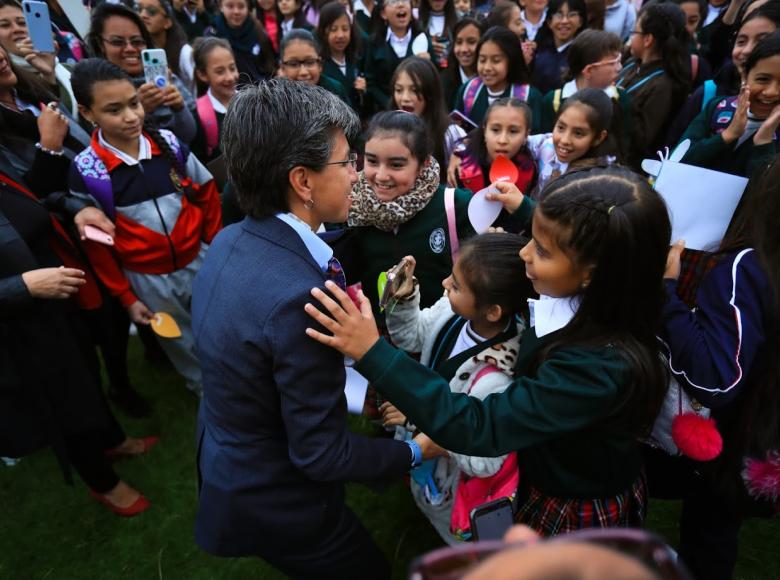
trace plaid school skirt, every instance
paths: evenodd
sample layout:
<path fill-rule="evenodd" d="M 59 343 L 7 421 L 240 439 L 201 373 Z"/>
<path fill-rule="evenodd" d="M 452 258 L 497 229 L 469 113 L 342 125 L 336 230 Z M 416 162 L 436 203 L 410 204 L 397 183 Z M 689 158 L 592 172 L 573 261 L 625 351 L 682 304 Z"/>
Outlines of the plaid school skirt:
<path fill-rule="evenodd" d="M 642 527 L 645 520 L 647 504 L 647 493 L 646 480 L 644 472 L 628 490 L 617 496 L 598 499 L 570 499 L 553 497 L 545 495 L 535 488 L 530 486 L 520 496 L 521 505 L 515 516 L 515 522 L 529 526 L 543 536 L 552 536 L 586 528 L 629 527 Z"/>

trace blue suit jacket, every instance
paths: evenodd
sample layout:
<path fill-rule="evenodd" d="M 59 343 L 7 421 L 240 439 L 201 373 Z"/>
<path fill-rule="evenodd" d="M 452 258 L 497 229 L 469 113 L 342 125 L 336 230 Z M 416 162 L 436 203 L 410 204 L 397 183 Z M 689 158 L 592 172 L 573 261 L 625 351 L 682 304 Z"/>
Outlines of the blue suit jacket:
<path fill-rule="evenodd" d="M 248 219 L 223 229 L 214 240 L 194 282 L 192 311 L 197 350 L 203 373 L 204 395 L 198 417 L 199 504 L 195 528 L 196 543 L 209 553 L 225 556 L 263 555 L 321 538 L 344 507 L 343 481 L 375 481 L 401 475 L 408 470 L 411 458 L 409 447 L 398 441 L 368 438 L 348 432 L 344 385 L 345 375 L 342 354 L 307 337 L 304 329 L 316 323 L 303 311 L 313 286 L 323 287 L 325 276 L 295 231 L 276 217 Z"/>

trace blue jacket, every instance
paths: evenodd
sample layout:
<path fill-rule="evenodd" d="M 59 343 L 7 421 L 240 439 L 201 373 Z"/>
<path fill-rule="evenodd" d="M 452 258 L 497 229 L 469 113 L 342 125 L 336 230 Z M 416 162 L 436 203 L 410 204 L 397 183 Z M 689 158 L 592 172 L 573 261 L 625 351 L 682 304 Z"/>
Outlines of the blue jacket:
<path fill-rule="evenodd" d="M 763 352 L 768 333 L 767 320 L 772 308 L 772 290 L 754 250 L 747 249 L 722 258 L 703 279 L 696 296 L 696 308 L 693 312 L 676 294 L 677 280 L 666 280 L 668 300 L 664 310 L 662 338 L 666 345 L 671 369 L 682 387 L 693 397 L 717 413 L 732 404 L 749 382 L 751 372 L 767 363 L 770 354 Z"/>
<path fill-rule="evenodd" d="M 338 352 L 306 337 L 305 328 L 314 324 L 304 310 L 312 287 L 323 287 L 325 276 L 296 232 L 275 216 L 258 220 L 250 218 L 225 228 L 214 240 L 193 285 L 192 315 L 197 352 L 203 372 L 204 397 L 201 403 L 197 427 L 199 483 L 199 503 L 195 527 L 195 542 L 207 552 L 223 556 L 266 555 L 323 537 L 344 505 L 344 481 L 371 482 L 402 475 L 411 465 L 409 446 L 391 439 L 372 439 L 351 433 L 347 427 L 344 360 Z"/>

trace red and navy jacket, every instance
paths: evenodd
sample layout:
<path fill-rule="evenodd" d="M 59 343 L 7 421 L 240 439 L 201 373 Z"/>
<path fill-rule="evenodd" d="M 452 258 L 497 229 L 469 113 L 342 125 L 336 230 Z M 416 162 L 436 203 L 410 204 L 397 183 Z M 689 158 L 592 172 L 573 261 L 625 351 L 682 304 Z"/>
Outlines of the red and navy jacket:
<path fill-rule="evenodd" d="M 197 257 L 203 241 L 209 244 L 221 227 L 221 209 L 218 191 L 210 172 L 168 131 L 159 131 L 183 165 L 185 176 L 181 176 L 154 141 L 145 135 L 151 146 L 151 159 L 142 160 L 136 165 L 127 165 L 113 153 L 100 145 L 96 131 L 92 137 L 91 145 L 75 158 L 70 170 L 69 185 L 72 195 L 90 197 L 114 222 L 116 227 L 113 248 L 87 240 L 85 249 L 96 272 L 113 296 L 117 296 L 125 307 L 137 301 L 123 270 L 152 274 L 168 274 L 184 267 Z"/>

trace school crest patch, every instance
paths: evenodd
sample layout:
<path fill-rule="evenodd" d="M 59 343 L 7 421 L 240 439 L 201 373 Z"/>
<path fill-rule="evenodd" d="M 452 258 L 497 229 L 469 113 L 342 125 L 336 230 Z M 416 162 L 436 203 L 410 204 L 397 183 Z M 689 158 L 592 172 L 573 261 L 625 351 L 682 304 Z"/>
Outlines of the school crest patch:
<path fill-rule="evenodd" d="M 429 240 L 429 245 L 432 251 L 438 254 L 443 252 L 445 247 L 446 242 L 446 238 L 445 233 L 443 228 L 437 228 L 430 233 Z"/>

